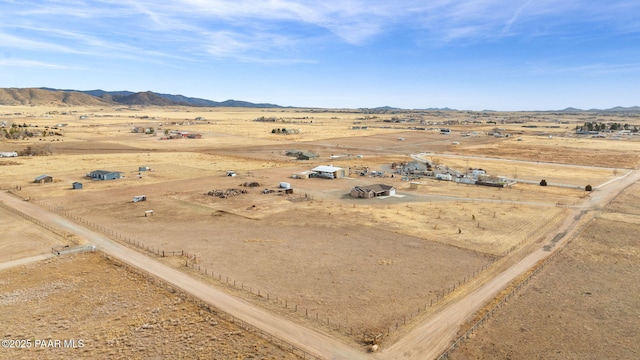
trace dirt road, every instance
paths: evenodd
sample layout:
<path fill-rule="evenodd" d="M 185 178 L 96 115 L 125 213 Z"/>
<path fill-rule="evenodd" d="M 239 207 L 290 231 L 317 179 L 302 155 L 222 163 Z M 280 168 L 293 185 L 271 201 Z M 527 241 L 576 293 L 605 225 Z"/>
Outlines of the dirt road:
<path fill-rule="evenodd" d="M 52 253 L 46 253 L 44 254 L 38 255 L 24 258 L 0 263 L 0 271 L 14 267 L 28 264 L 30 263 L 44 260 L 54 256 Z"/>
<path fill-rule="evenodd" d="M 531 268 L 538 262 L 560 248 L 576 235 L 582 224 L 588 223 L 596 216 L 600 209 L 626 188 L 640 179 L 640 172 L 636 170 L 618 178 L 618 181 L 608 183 L 608 186 L 600 188 L 596 191 L 578 208 L 574 210 L 573 216 L 568 217 L 556 231 L 557 234 L 564 234 L 560 240 L 548 252 L 541 248 L 535 251 L 505 271 L 481 286 L 467 296 L 450 305 L 424 323 L 418 326 L 399 341 L 376 355 L 377 359 L 434 359 L 448 347 L 461 325 L 471 320 L 472 316 L 494 297 L 512 281 Z"/>
<path fill-rule="evenodd" d="M 243 300 L 201 282 L 184 273 L 163 264 L 145 255 L 117 243 L 99 234 L 49 211 L 15 197 L 5 192 L 0 192 L 0 201 L 17 210 L 64 230 L 78 235 L 97 247 L 97 249 L 137 268 L 141 269 L 202 300 L 232 315 L 237 318 L 314 355 L 327 359 L 362 359 L 367 358 L 366 354 L 350 347 L 324 334 L 279 317 Z"/>
<path fill-rule="evenodd" d="M 574 213 L 557 229 L 556 234 L 563 234 L 562 238 L 548 251 L 540 249 L 532 253 L 493 279 L 482 285 L 465 297 L 453 303 L 413 330 L 398 342 L 376 354 L 365 354 L 315 330 L 310 329 L 277 316 L 247 302 L 192 278 L 188 275 L 158 262 L 151 258 L 119 244 L 101 235 L 46 210 L 5 193 L 0 193 L 0 201 L 18 210 L 84 238 L 106 253 L 166 281 L 176 287 L 250 324 L 313 354 L 328 359 L 433 359 L 447 348 L 461 325 L 470 320 L 473 315 L 512 281 L 562 246 L 577 233 L 581 226 L 591 220 L 602 207 L 627 187 L 640 179 L 640 172 L 634 171 L 594 191 L 581 206 L 574 208 Z"/>

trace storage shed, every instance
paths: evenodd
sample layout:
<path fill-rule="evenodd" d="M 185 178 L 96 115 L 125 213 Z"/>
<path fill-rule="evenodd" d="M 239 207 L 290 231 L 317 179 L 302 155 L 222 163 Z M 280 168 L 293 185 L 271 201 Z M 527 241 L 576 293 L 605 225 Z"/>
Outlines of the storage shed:
<path fill-rule="evenodd" d="M 72 185 L 72 189 L 76 190 L 81 189 L 83 189 L 83 184 L 79 182 L 73 182 Z"/>
<path fill-rule="evenodd" d="M 339 167 L 335 167 L 330 165 L 322 165 L 324 166 L 319 166 L 310 170 L 315 173 L 315 177 L 319 177 L 333 179 L 345 177 L 345 170 Z"/>
<path fill-rule="evenodd" d="M 314 159 L 319 157 L 320 156 L 316 153 L 308 151 L 306 151 L 298 154 L 297 159 L 300 160 L 309 160 Z"/>
<path fill-rule="evenodd" d="M 35 178 L 34 183 L 46 183 L 53 182 L 53 177 L 48 175 L 44 175 L 44 174 Z"/>

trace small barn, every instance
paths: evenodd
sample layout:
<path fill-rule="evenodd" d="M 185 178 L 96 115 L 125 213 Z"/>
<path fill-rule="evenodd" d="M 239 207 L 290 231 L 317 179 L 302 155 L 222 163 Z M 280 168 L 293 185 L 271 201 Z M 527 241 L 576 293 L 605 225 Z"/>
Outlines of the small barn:
<path fill-rule="evenodd" d="M 34 183 L 48 183 L 53 182 L 53 177 L 48 175 L 43 174 L 35 178 Z"/>
<path fill-rule="evenodd" d="M 81 189 L 83 189 L 83 184 L 79 182 L 73 182 L 72 185 L 72 189 L 76 190 Z"/>
<path fill-rule="evenodd" d="M 319 177 L 332 179 L 341 178 L 345 177 L 345 170 L 342 168 L 329 165 L 319 166 L 311 169 L 316 177 Z"/>
<path fill-rule="evenodd" d="M 297 159 L 300 160 L 309 160 L 314 159 L 319 157 L 319 154 L 308 151 L 306 151 L 298 154 Z"/>
<path fill-rule="evenodd" d="M 96 170 L 87 174 L 87 177 L 89 177 L 95 180 L 112 180 L 121 178 L 121 172 L 113 171 L 100 170 Z"/>
<path fill-rule="evenodd" d="M 396 191 L 395 187 L 390 185 L 380 184 L 372 184 L 374 185 L 362 186 L 356 186 L 351 190 L 350 195 L 357 198 L 372 198 L 382 196 L 394 196 Z"/>

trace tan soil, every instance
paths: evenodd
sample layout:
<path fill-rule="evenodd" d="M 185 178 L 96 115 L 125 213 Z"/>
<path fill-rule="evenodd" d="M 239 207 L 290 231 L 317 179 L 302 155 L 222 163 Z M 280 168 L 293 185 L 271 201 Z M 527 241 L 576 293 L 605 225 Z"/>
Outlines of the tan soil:
<path fill-rule="evenodd" d="M 348 168 L 368 167 L 385 171 L 392 162 L 411 161 L 408 154 L 428 152 L 440 162 L 456 168 L 481 167 L 492 173 L 537 181 L 541 178 L 565 184 L 597 186 L 637 166 L 640 153 L 637 136 L 617 140 L 576 138 L 571 129 L 587 120 L 578 116 L 560 129 L 528 129 L 518 124 L 484 125 L 442 125 L 442 120 L 469 121 L 473 116 L 463 113 L 425 115 L 428 130 L 408 130 L 416 124 L 383 124 L 381 116 L 362 120 L 363 114 L 341 111 L 228 109 L 148 108 L 114 109 L 78 108 L 75 115 L 48 114 L 45 108 L 12 107 L 3 118 L 44 126 L 65 123 L 64 136 L 0 142 L 1 151 L 18 151 L 32 145 L 51 150 L 54 155 L 0 159 L 0 188 L 21 189 L 18 194 L 94 223 L 149 246 L 167 251 L 184 250 L 197 255 L 197 265 L 300 307 L 298 312 L 265 304 L 286 316 L 325 329 L 323 317 L 342 325 L 339 336 L 350 336 L 350 341 L 361 341 L 361 333 L 383 331 L 427 304 L 437 295 L 497 258 L 541 240 L 538 235 L 562 222 L 568 213 L 564 206 L 577 204 L 587 195 L 583 190 L 520 184 L 506 190 L 425 179 L 416 191 L 398 177 L 373 178 L 357 176 L 338 180 L 293 180 L 290 175 L 320 165 L 332 164 Z M 353 186 L 380 183 L 394 184 L 402 197 L 366 200 L 351 199 L 346 195 Z M 262 186 L 236 198 L 220 199 L 205 195 L 209 190 L 235 188 L 245 181 L 259 181 Z M 96 169 L 123 171 L 126 177 L 116 181 L 88 181 L 83 174 Z M 281 181 L 292 182 L 295 196 L 308 201 L 289 201 L 284 196 L 259 194 L 263 188 L 276 189 Z M 159 140 L 165 129 L 202 133 L 203 139 Z M 304 163 L 285 156 L 286 149 L 316 150 L 321 157 Z M 158 126 L 157 136 L 130 133 L 133 126 Z M 50 184 L 32 184 L 33 178 L 44 173 L 53 175 L 57 182 Z M 286 135 L 271 134 L 273 127 L 300 128 L 300 134 Z M 497 126 L 514 135 L 506 139 L 485 135 Z M 282 122 L 264 123 L 251 121 L 260 116 L 277 116 Z M 84 181 L 83 191 L 69 190 L 72 181 Z M 145 203 L 131 203 L 132 195 L 148 195 Z M 453 135 L 439 135 L 438 127 L 452 127 Z M 352 130 L 355 121 L 369 126 L 368 130 Z M 138 174 L 138 166 L 150 166 L 155 171 Z M 538 113 L 526 119 L 542 125 L 556 122 L 537 122 Z M 252 301 L 261 302 L 251 294 L 236 293 Z M 238 177 L 225 177 L 226 170 L 236 170 Z M 154 209 L 154 217 L 143 217 L 147 209 Z M 90 115 L 87 120 L 77 120 L 80 112 Z M 11 246 L 23 237 L 8 237 Z M 193 122 L 198 115 L 207 118 L 206 122 Z M 542 162 L 576 165 L 580 167 L 551 165 Z M 476 130 L 479 136 L 462 136 Z M 511 162 L 498 159 L 513 159 L 525 162 Z M 496 158 L 484 161 L 477 156 Z M 525 114 L 506 114 L 517 118 Z"/>
<path fill-rule="evenodd" d="M 637 202 L 640 192 L 640 185 L 635 185 L 614 201 L 609 211 L 586 228 L 582 234 L 571 243 L 518 294 L 510 300 L 477 332 L 475 336 L 452 354 L 451 359 L 628 359 L 637 358 L 640 353 L 640 348 L 635 340 L 640 337 L 638 322 L 640 318 L 640 287 L 637 280 L 640 276 L 640 249 L 637 239 L 640 223 L 635 219 L 640 209 Z"/>
<path fill-rule="evenodd" d="M 27 358 L 50 359 L 73 358 L 146 359 L 295 359 L 296 357 L 261 338 L 222 319 L 215 314 L 201 309 L 194 303 L 157 285 L 96 253 L 64 255 L 40 262 L 3 271 L 0 283 L 0 306 L 2 310 L 2 339 L 31 339 L 35 348 L 35 340 L 83 340 L 83 346 L 78 348 L 54 348 L 2 349 L 1 358 Z"/>

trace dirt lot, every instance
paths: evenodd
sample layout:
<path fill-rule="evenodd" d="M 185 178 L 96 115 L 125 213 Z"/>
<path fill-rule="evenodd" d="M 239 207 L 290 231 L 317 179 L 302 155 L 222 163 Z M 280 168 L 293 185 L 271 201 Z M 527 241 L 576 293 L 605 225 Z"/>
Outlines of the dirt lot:
<path fill-rule="evenodd" d="M 50 113 L 53 109 L 16 107 L 2 117 L 16 122 L 51 127 L 60 125 L 62 136 L 0 141 L 0 151 L 20 151 L 29 146 L 52 154 L 48 156 L 24 156 L 0 160 L 0 186 L 24 197 L 102 226 L 151 247 L 169 251 L 182 249 L 197 256 L 197 265 L 300 308 L 293 315 L 288 307 L 273 310 L 322 328 L 326 318 L 341 325 L 341 334 L 359 342 L 362 332 L 380 332 L 432 300 L 445 289 L 515 249 L 537 242 L 540 236 L 564 219 L 567 206 L 575 205 L 588 194 L 581 189 L 536 185 L 540 179 L 577 186 L 602 184 L 639 165 L 638 137 L 614 139 L 577 138 L 571 129 L 585 120 L 577 118 L 559 128 L 546 115 L 500 114 L 487 118 L 498 122 L 500 117 L 521 117 L 541 128 L 523 128 L 521 124 L 488 125 L 472 123 L 476 115 L 440 112 L 421 115 L 420 122 L 386 122 L 396 115 L 371 115 L 348 111 L 232 109 L 146 108 L 78 108 L 74 114 Z M 411 161 L 410 154 L 427 152 L 428 159 L 461 170 L 471 167 L 485 168 L 491 175 L 504 175 L 534 182 L 503 189 L 424 179 L 416 189 L 397 176 L 384 178 L 353 175 L 344 179 L 292 179 L 290 175 L 321 165 L 331 164 L 352 169 L 367 167 L 388 172 L 390 163 Z M 347 195 L 354 185 L 392 184 L 399 196 L 367 200 L 353 199 Z M 23 237 L 5 236 L 0 246 L 19 250 L 15 256 L 29 255 L 32 248 L 48 248 L 53 240 L 17 244 Z M 84 174 L 99 169 L 123 172 L 125 178 L 113 181 L 89 181 Z M 317 151 L 319 159 L 298 162 L 284 153 L 291 149 Z M 202 139 L 160 140 L 168 130 L 202 134 Z M 206 195 L 210 190 L 245 189 L 248 193 L 224 199 Z M 20 235 L 28 225 L 2 217 L 0 223 Z M 288 198 L 277 193 L 279 182 L 291 182 L 295 193 Z M 32 180 L 41 173 L 54 176 L 54 183 L 34 184 Z M 154 127 L 155 134 L 132 133 L 133 127 Z M 133 195 L 147 195 L 148 201 L 132 204 Z M 297 130 L 287 135 L 273 133 L 277 127 Z M 84 190 L 70 190 L 73 181 L 83 181 Z M 261 116 L 277 118 L 275 122 L 253 122 Z M 490 136 L 498 127 L 510 137 Z M 259 182 L 255 189 L 240 186 L 245 182 Z M 439 134 L 442 127 L 452 128 L 452 135 Z M 154 171 L 138 172 L 138 166 L 148 166 Z M 236 170 L 237 177 L 224 176 L 227 170 Z M 144 210 L 154 210 L 154 216 L 144 217 Z M 261 300 L 243 293 L 238 294 L 252 301 Z M 276 190 L 275 194 L 261 194 L 264 189 Z M 38 235 L 24 235 L 33 242 Z M 87 118 L 79 121 L 78 114 L 87 114 Z"/>
<path fill-rule="evenodd" d="M 51 252 L 51 248 L 55 246 L 73 245 L 75 238 L 67 238 L 51 232 L 29 221 L 0 206 L 0 228 L 3 229 L 0 235 L 0 262 L 5 262 L 15 260 L 22 258 Z"/>
<path fill-rule="evenodd" d="M 640 347 L 636 339 L 640 337 L 638 322 L 640 318 L 640 287 L 637 280 L 640 276 L 640 247 L 637 241 L 637 235 L 640 230 L 638 199 L 640 195 L 640 185 L 634 185 L 614 201 L 607 212 L 594 222 L 557 257 L 536 276 L 523 291 L 510 300 L 477 333 L 473 339 L 469 340 L 450 357 L 453 359 L 631 359 L 640 357 Z"/>
<path fill-rule="evenodd" d="M 157 285 L 96 253 L 64 255 L 41 262 L 3 271 L 0 283 L 0 306 L 4 309 L 2 317 L 2 339 L 31 339 L 32 349 L 2 349 L 1 357 L 7 359 L 29 358 L 48 359 L 74 358 L 147 359 L 182 358 L 188 359 L 296 359 L 293 355 L 199 307 L 194 303 Z M 35 348 L 35 340 L 71 340 L 82 340 L 82 345 L 75 348 Z"/>

